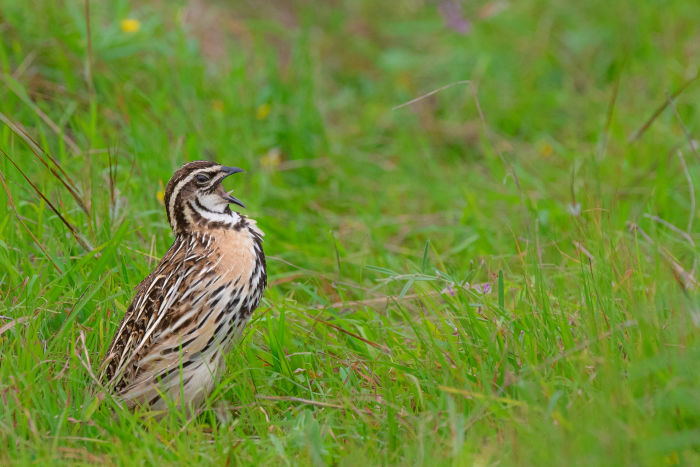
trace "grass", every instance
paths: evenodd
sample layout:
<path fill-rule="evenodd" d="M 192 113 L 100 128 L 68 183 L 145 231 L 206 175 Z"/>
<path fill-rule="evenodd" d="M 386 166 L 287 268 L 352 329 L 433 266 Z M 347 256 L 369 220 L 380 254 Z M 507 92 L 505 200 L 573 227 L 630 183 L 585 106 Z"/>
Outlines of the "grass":
<path fill-rule="evenodd" d="M 0 463 L 165 463 L 555 465 L 691 465 L 700 462 L 700 313 L 697 289 L 700 159 L 693 141 L 700 128 L 697 21 L 700 6 L 688 1 L 476 2 L 462 7 L 472 29 L 464 36 L 446 26 L 438 7 L 431 2 L 336 2 L 336 9 L 303 2 L 231 5 L 214 1 L 141 3 L 69 2 L 0 1 L 0 183 L 0 377 Z M 174 411 L 161 422 L 118 410 L 110 397 L 96 397 L 88 369 L 97 365 L 137 285 L 168 247 L 172 239 L 159 196 L 173 171 L 185 161 L 206 158 L 248 169 L 234 181 L 237 194 L 265 231 L 271 285 L 241 344 L 227 357 L 228 369 L 198 418 Z M 398 105 L 459 80 L 469 80 L 394 110 Z"/>

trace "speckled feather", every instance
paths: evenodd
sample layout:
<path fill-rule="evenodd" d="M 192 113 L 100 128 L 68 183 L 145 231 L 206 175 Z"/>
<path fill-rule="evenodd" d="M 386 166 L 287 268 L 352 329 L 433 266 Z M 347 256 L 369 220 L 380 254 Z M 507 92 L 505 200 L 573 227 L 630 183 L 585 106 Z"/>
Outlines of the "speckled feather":
<path fill-rule="evenodd" d="M 168 406 L 163 396 L 174 401 L 183 400 L 190 407 L 198 406 L 214 386 L 224 355 L 240 335 L 262 297 L 266 283 L 266 265 L 262 245 L 263 234 L 252 219 L 226 209 L 222 214 L 191 204 L 201 190 L 175 192 L 178 183 L 183 183 L 183 173 L 212 168 L 211 163 L 193 166 L 189 164 L 175 174 L 168 187 L 171 196 L 166 196 L 167 215 L 176 234 L 174 243 L 150 275 L 137 286 L 135 296 L 115 335 L 103 362 L 103 379 L 128 406 L 139 404 L 162 410 Z M 179 197 L 170 204 L 173 195 Z"/>

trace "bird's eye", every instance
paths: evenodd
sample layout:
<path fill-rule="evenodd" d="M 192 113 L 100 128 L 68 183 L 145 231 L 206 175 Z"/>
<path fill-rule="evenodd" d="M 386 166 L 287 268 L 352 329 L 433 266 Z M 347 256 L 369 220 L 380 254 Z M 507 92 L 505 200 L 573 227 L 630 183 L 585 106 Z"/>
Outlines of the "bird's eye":
<path fill-rule="evenodd" d="M 197 175 L 196 179 L 199 184 L 204 184 L 210 180 L 210 178 L 208 175 L 202 174 L 198 174 L 200 175 Z"/>

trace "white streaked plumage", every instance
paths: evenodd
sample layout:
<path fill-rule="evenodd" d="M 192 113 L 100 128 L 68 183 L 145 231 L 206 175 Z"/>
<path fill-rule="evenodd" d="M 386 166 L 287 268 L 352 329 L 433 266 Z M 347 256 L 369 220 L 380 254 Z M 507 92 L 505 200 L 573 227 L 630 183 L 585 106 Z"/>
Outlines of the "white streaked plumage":
<path fill-rule="evenodd" d="M 262 243 L 263 235 L 254 221 L 229 209 L 228 203 L 241 203 L 224 191 L 219 183 L 224 177 L 241 170 L 201 161 L 187 164 L 174 175 L 166 190 L 165 204 L 169 222 L 176 235 L 175 241 L 153 272 L 136 288 L 136 295 L 125 315 L 105 356 L 103 379 L 128 406 L 147 405 L 157 409 L 165 409 L 170 401 L 179 401 L 191 408 L 198 406 L 213 387 L 223 361 L 223 354 L 236 341 L 261 299 L 266 283 L 266 269 Z"/>

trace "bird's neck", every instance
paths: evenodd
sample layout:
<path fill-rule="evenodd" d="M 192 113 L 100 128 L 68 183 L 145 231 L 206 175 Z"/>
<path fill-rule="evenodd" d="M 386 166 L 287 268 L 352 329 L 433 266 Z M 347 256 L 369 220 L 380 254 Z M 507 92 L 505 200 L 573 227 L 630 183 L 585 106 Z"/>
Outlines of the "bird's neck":
<path fill-rule="evenodd" d="M 184 229 L 178 229 L 175 233 L 176 237 L 182 240 L 190 239 L 193 237 L 204 237 L 211 234 L 216 231 L 225 230 L 229 230 L 243 233 L 251 236 L 261 241 L 264 234 L 258 227 L 255 220 L 234 211 L 230 211 L 214 215 L 210 214 L 205 216 L 195 211 L 191 210 L 184 215 L 187 220 Z"/>
<path fill-rule="evenodd" d="M 204 209 L 199 206 L 186 203 L 178 212 L 178 221 L 174 226 L 176 235 L 185 234 L 192 232 L 210 231 L 214 229 L 234 229 L 239 230 L 245 226 L 246 222 L 246 217 L 226 207 L 219 212 Z"/>

